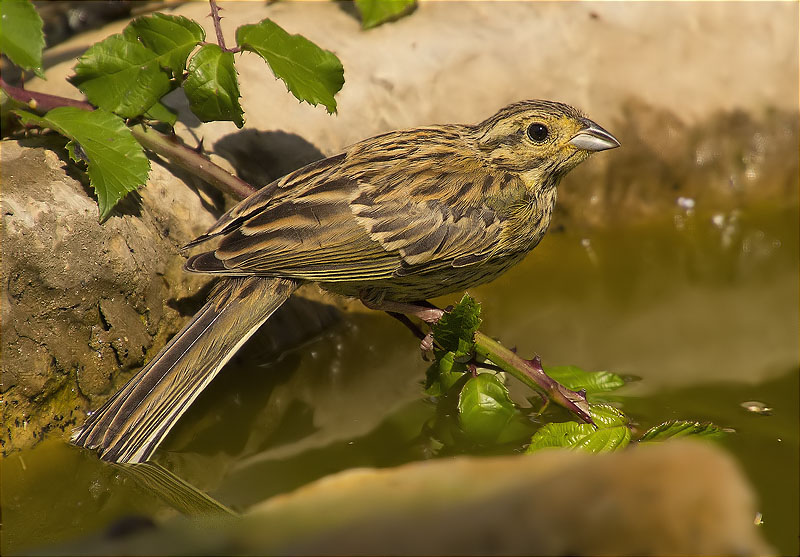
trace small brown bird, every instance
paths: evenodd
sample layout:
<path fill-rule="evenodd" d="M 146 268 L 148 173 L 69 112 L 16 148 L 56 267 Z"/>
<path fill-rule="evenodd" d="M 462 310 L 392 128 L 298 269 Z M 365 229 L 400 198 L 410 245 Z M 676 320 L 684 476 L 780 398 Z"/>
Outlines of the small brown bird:
<path fill-rule="evenodd" d="M 186 247 L 220 239 L 216 249 L 190 257 L 185 266 L 188 271 L 225 275 L 206 304 L 160 353 L 73 434 L 75 445 L 98 449 L 103 459 L 115 462 L 140 462 L 148 459 L 182 414 L 233 354 L 303 282 L 314 282 L 332 292 L 361 299 L 369 307 L 426 317 L 424 300 L 490 281 L 519 261 L 538 244 L 549 226 L 560 178 L 594 152 L 619 147 L 619 142 L 609 133 L 567 104 L 537 100 L 514 103 L 477 125 L 442 125 L 386 133 L 357 143 L 342 153 L 308 165 L 266 186 L 222 216 L 213 227 Z"/>

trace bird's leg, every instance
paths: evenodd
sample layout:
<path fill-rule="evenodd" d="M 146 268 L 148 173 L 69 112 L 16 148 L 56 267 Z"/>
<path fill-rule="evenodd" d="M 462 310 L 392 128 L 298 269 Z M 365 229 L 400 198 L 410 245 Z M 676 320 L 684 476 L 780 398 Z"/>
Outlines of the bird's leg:
<path fill-rule="evenodd" d="M 431 332 L 426 333 L 405 315 L 400 313 L 392 312 L 387 312 L 387 314 L 401 322 L 404 325 L 420 340 L 420 349 L 422 353 L 422 356 L 425 361 L 431 361 L 434 359 L 433 352 L 433 338 Z"/>
<path fill-rule="evenodd" d="M 397 312 L 387 311 L 388 315 L 398 320 L 410 330 L 416 337 L 422 341 L 426 338 L 426 334 L 413 322 L 405 315 Z"/>
<path fill-rule="evenodd" d="M 431 359 L 433 347 L 433 336 L 431 331 L 426 334 L 410 320 L 408 316 L 414 316 L 430 325 L 436 323 L 445 312 L 425 300 L 410 303 L 398 302 L 384 300 L 380 301 L 371 300 L 366 296 L 362 296 L 361 301 L 367 308 L 384 311 L 405 325 L 417 338 L 421 339 L 420 349 L 426 362 Z"/>
<path fill-rule="evenodd" d="M 385 311 L 391 313 L 396 313 L 415 317 L 429 324 L 433 324 L 437 322 L 445 312 L 426 301 L 410 302 L 397 302 L 385 300 L 378 302 L 361 298 L 362 303 L 369 309 Z"/>

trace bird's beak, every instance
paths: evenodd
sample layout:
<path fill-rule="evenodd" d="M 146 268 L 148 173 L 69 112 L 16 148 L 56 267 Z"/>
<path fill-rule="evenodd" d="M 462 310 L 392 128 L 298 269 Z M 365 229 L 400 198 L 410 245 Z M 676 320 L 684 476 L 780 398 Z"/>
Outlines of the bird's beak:
<path fill-rule="evenodd" d="M 592 152 L 616 148 L 620 146 L 619 141 L 607 131 L 589 119 L 581 118 L 584 126 L 579 132 L 570 139 L 569 143 L 578 148 Z"/>

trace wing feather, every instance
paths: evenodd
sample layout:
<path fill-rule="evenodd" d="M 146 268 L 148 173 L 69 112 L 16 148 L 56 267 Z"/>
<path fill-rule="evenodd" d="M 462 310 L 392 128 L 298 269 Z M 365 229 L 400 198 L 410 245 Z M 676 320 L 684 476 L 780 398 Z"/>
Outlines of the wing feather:
<path fill-rule="evenodd" d="M 344 153 L 312 164 L 272 183 L 230 211 L 192 245 L 220 236 L 217 249 L 188 259 L 188 270 L 228 274 L 251 274 L 328 282 L 381 280 L 401 275 L 405 276 L 441 268 L 479 264 L 497 247 L 506 216 L 491 209 L 486 200 L 503 192 L 509 181 L 494 180 L 480 162 L 465 155 L 457 126 L 403 132 L 394 132 L 359 143 Z"/>

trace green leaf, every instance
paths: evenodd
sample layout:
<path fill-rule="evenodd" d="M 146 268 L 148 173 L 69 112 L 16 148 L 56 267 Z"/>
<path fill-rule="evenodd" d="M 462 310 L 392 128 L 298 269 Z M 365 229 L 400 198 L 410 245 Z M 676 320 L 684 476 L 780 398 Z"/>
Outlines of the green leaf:
<path fill-rule="evenodd" d="M 616 427 L 601 428 L 577 441 L 573 448 L 577 450 L 581 450 L 593 453 L 610 452 L 621 449 L 629 444 L 631 437 L 631 433 L 629 428 L 625 426 L 614 426 Z"/>
<path fill-rule="evenodd" d="M 28 110 L 30 107 L 27 103 L 19 102 L 8 95 L 5 90 L 0 89 L 0 128 L 3 137 L 9 136 L 20 127 L 19 119 L 15 113 L 18 110 Z"/>
<path fill-rule="evenodd" d="M 624 448 L 630 441 L 630 431 L 625 425 L 596 429 L 592 425 L 573 422 L 547 424 L 534 434 L 525 453 L 532 453 L 545 448 L 567 448 L 595 453 L 602 452 L 608 452 Z"/>
<path fill-rule="evenodd" d="M 267 18 L 258 24 L 244 25 L 236 30 L 236 40 L 241 49 L 256 53 L 268 63 L 275 76 L 283 80 L 291 92 L 298 100 L 307 102 L 313 105 L 322 104 L 326 107 L 329 113 L 336 113 L 337 106 L 334 96 L 342 87 L 344 83 L 342 64 L 332 52 L 322 49 L 301 35 L 291 35 Z"/>
<path fill-rule="evenodd" d="M 705 423 L 686 421 L 678 421 L 676 420 L 663 423 L 648 430 L 639 440 L 639 442 L 647 442 L 662 441 L 673 438 L 690 436 L 714 439 L 724 438 L 725 432 L 715 425 L 711 423 Z"/>
<path fill-rule="evenodd" d="M 498 443 L 503 443 L 526 436 L 529 431 L 522 422 L 522 416 L 511 401 L 507 388 L 494 373 L 482 373 L 469 379 L 461 390 L 458 403 L 459 419 L 462 430 L 474 441 L 481 444 Z"/>
<path fill-rule="evenodd" d="M 239 129 L 244 125 L 243 112 L 238 100 L 240 96 L 233 54 L 222 50 L 219 46 L 212 44 L 206 44 L 189 61 L 188 74 L 183 86 L 193 112 L 203 122 L 221 120 L 234 122 Z"/>
<path fill-rule="evenodd" d="M 463 378 L 466 371 L 466 365 L 455 361 L 455 354 L 450 351 L 446 352 L 442 352 L 434 363 L 428 369 L 426 373 L 426 384 L 425 393 L 430 396 L 441 396 L 448 392 L 453 385 Z"/>
<path fill-rule="evenodd" d="M 416 0 L 356 0 L 355 4 L 361 15 L 363 29 L 369 29 L 384 23 L 398 19 L 412 12 L 416 8 L 417 4 Z"/>
<path fill-rule="evenodd" d="M 159 63 L 163 67 L 168 68 L 174 76 L 180 78 L 185 70 L 187 58 L 196 45 L 205 39 L 205 31 L 198 23 L 185 17 L 156 13 L 149 16 L 138 17 L 129 24 L 124 31 L 126 37 L 134 36 L 140 40 L 143 45 L 157 54 Z"/>
<path fill-rule="evenodd" d="M 628 425 L 629 419 L 621 411 L 609 404 L 603 404 L 591 403 L 589 409 L 592 419 L 598 428 L 605 428 L 623 425 Z"/>
<path fill-rule="evenodd" d="M 577 391 L 582 389 L 586 389 L 587 395 L 607 392 L 615 390 L 623 386 L 625 382 L 623 378 L 616 374 L 606 371 L 588 372 L 575 366 L 556 366 L 544 368 L 547 375 L 569 389 Z"/>
<path fill-rule="evenodd" d="M 169 76 L 161 69 L 157 54 L 136 41 L 127 38 L 120 34 L 116 34 L 96 43 L 83 54 L 74 69 L 77 74 L 69 80 L 84 93 L 92 104 L 118 114 L 126 118 L 131 118 L 141 115 L 170 90 Z"/>
<path fill-rule="evenodd" d="M 5 55 L 15 64 L 23 69 L 32 70 L 40 77 L 44 77 L 42 66 L 42 51 L 45 45 L 42 20 L 30 0 L 1 0 L 0 5 L 0 52 Z"/>
<path fill-rule="evenodd" d="M 51 128 L 59 132 L 70 139 L 68 146 L 71 157 L 75 160 L 84 160 L 88 167 L 88 173 L 91 184 L 97 194 L 101 221 L 105 220 L 112 209 L 120 199 L 146 182 L 150 168 L 150 164 L 141 146 L 133 137 L 129 129 L 119 117 L 102 109 L 87 111 L 72 107 L 62 107 L 51 110 L 43 118 L 24 111 L 16 111 L 25 123 Z"/>
<path fill-rule="evenodd" d="M 146 111 L 144 115 L 146 119 L 164 122 L 173 127 L 177 119 L 177 114 L 160 102 L 157 102 Z"/>
<path fill-rule="evenodd" d="M 594 432 L 595 428 L 589 424 L 585 424 L 573 422 L 565 422 L 561 423 L 550 423 L 545 425 L 534 434 L 528 447 L 525 453 L 531 453 L 546 448 L 568 448 L 573 446 L 579 441 Z"/>
<path fill-rule="evenodd" d="M 466 293 L 457 305 L 450 311 L 445 313 L 433 327 L 433 336 L 437 343 L 445 350 L 454 352 L 456 358 L 470 356 L 474 348 L 474 335 L 481 323 L 480 314 L 480 304 Z"/>

